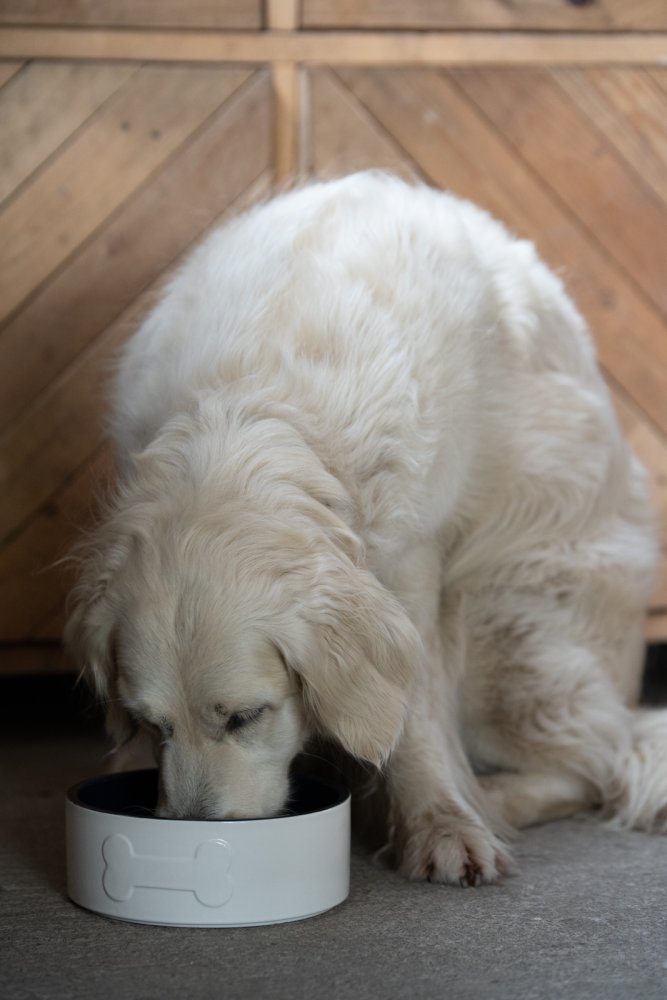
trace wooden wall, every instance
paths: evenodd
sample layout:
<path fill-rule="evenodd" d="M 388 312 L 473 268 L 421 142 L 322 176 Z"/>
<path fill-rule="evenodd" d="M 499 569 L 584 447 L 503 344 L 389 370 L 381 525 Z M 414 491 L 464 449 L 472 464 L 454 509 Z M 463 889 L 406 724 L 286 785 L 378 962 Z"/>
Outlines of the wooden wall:
<path fill-rule="evenodd" d="M 105 390 L 115 353 L 148 307 L 165 275 L 207 230 L 295 176 L 328 176 L 369 166 L 383 166 L 472 198 L 536 242 L 545 259 L 559 270 L 591 325 L 624 429 L 649 469 L 663 531 L 667 538 L 667 70 L 659 64 L 667 49 L 667 5 L 661 0 L 597 0 L 579 7 L 561 0 L 481 1 L 310 0 L 267 3 L 221 0 L 108 2 L 97 0 L 7 0 L 0 7 L 0 429 L 0 674 L 69 669 L 58 648 L 71 572 L 62 561 L 114 471 L 104 431 Z M 647 627 L 649 638 L 667 638 L 667 556 Z"/>

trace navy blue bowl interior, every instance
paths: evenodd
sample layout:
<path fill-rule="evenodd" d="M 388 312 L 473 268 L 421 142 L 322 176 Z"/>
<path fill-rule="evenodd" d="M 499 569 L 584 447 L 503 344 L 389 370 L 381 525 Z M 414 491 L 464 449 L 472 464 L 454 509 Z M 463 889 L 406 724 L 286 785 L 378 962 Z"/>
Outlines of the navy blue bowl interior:
<path fill-rule="evenodd" d="M 69 801 L 92 810 L 123 815 L 155 819 L 154 813 L 158 794 L 158 769 L 147 769 L 106 775 L 82 782 L 68 791 Z M 347 790 L 331 781 L 302 774 L 294 774 L 291 781 L 292 793 L 282 816 L 304 815 L 326 810 L 344 802 L 349 794 Z"/>

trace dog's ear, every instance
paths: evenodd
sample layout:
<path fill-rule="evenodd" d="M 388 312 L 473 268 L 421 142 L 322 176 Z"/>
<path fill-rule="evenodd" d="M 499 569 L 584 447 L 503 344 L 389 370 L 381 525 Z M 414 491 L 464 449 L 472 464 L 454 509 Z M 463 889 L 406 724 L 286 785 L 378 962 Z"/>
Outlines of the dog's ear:
<path fill-rule="evenodd" d="M 421 651 L 420 637 L 400 604 L 370 572 L 357 568 L 348 558 L 337 556 L 319 558 L 315 577 L 305 599 L 300 603 L 279 644 L 288 666 L 300 677 L 305 703 L 320 731 L 335 738 L 356 758 L 368 761 L 379 767 L 387 760 L 401 733 L 411 685 Z"/>
<path fill-rule="evenodd" d="M 107 731 L 118 747 L 133 737 L 135 727 L 120 701 L 116 691 L 117 669 L 113 637 L 118 614 L 111 594 L 114 577 L 127 556 L 128 544 L 124 538 L 101 548 L 95 547 L 84 561 L 80 579 L 73 592 L 74 605 L 65 628 L 64 641 L 66 649 L 80 669 L 81 674 L 98 698 L 105 706 Z"/>

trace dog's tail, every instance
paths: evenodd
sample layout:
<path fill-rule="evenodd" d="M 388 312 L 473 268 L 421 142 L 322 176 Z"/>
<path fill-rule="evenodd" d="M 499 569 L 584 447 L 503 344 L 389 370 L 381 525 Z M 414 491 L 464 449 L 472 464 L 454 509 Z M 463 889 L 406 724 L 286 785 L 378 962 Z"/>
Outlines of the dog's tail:
<path fill-rule="evenodd" d="M 621 792 L 606 805 L 611 825 L 620 828 L 641 830 L 654 833 L 667 833 L 667 709 L 638 709 L 633 712 L 632 731 L 632 746 L 624 761 Z"/>

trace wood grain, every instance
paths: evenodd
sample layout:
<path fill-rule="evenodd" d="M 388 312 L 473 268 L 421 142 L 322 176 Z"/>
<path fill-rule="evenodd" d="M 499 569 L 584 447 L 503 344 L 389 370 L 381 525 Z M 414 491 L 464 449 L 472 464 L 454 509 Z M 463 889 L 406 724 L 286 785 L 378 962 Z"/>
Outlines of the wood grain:
<path fill-rule="evenodd" d="M 300 0 L 266 0 L 265 7 L 265 26 L 271 30 L 279 30 L 288 31 L 297 29 L 299 27 L 300 5 Z"/>
<path fill-rule="evenodd" d="M 0 23 L 29 25 L 118 26 L 155 26 L 177 28 L 205 28 L 248 29 L 261 27 L 261 0 L 187 0 L 187 4 L 179 0 L 79 0 L 74 3 L 69 0 L 4 0 L 0 6 Z"/>
<path fill-rule="evenodd" d="M 604 133 L 605 140 L 634 170 L 636 174 L 663 202 L 667 204 L 667 90 L 660 86 L 660 77 L 667 78 L 666 71 L 655 71 L 655 75 L 649 71 L 627 67 L 617 68 L 575 68 L 554 70 L 552 76 L 587 119 L 593 128 Z"/>
<path fill-rule="evenodd" d="M 667 523 L 667 332 L 659 273 L 664 221 L 667 72 L 656 63 L 667 50 L 667 36 L 502 34 L 465 33 L 295 32 L 295 0 L 266 7 L 267 33 L 131 30 L 104 32 L 31 29 L 29 54 L 42 45 L 54 56 L 73 49 L 82 87 L 74 87 L 71 63 L 21 64 L 23 53 L 0 69 L 0 112 L 15 88 L 28 96 L 9 118 L 24 167 L 7 186 L 6 212 L 22 203 L 22 225 L 35 227 L 25 245 L 16 219 L 10 241 L 0 241 L 7 295 L 25 287 L 0 332 L 0 426 L 5 426 L 0 441 L 0 536 L 0 641 L 55 640 L 63 623 L 63 599 L 70 581 L 63 569 L 48 570 L 90 515 L 92 499 L 114 467 L 103 436 L 104 393 L 114 353 L 150 305 L 168 269 L 223 214 L 268 189 L 271 160 L 281 159 L 283 180 L 299 164 L 294 133 L 308 119 L 307 167 L 321 177 L 376 165 L 451 188 L 479 202 L 531 240 L 564 278 L 591 324 L 626 434 L 652 474 L 655 501 L 663 525 Z M 292 59 L 326 63 L 337 57 L 341 64 L 406 63 L 552 62 L 559 70 L 536 69 L 526 93 L 511 86 L 525 71 L 480 68 L 493 95 L 483 99 L 472 74 L 418 69 L 311 69 L 309 107 L 292 88 L 297 72 Z M 96 51 L 150 59 L 283 60 L 273 84 L 285 97 L 290 140 L 282 152 L 271 132 L 271 76 L 232 68 L 86 62 Z M 667 555 L 648 628 L 652 638 L 667 638 Z M 83 85 L 91 69 L 110 80 L 115 72 L 131 73 L 105 98 L 102 83 Z M 593 66 L 596 61 L 649 57 L 654 68 Z M 221 73 L 234 74 L 234 84 L 211 95 L 206 83 Z M 25 32 L 0 29 L 0 45 L 20 44 Z M 611 219 L 607 206 L 612 188 L 625 207 Z M 169 139 L 159 153 L 150 131 L 163 128 Z M 39 666 L 39 654 L 25 653 L 20 670 Z M 546 136 L 541 150 L 522 121 Z M 636 222 L 654 256 L 630 233 Z M 636 17 L 654 16 L 641 2 L 632 8 Z M 507 17 L 520 17 L 517 5 L 501 3 Z M 55 80 L 69 87 L 70 101 L 61 99 Z M 480 17 L 486 0 L 466 7 Z M 131 122 L 131 135 L 117 135 L 124 121 Z M 50 231 L 66 236 L 67 245 L 48 238 Z M 575 135 L 575 154 L 560 148 Z M 205 9 L 195 2 L 184 16 Z"/>
<path fill-rule="evenodd" d="M 657 584 L 653 600 L 653 607 L 667 610 L 667 437 L 660 434 L 645 420 L 641 411 L 634 402 L 623 393 L 612 387 L 616 410 L 625 436 L 650 475 L 651 495 L 658 520 L 662 553 L 662 557 Z"/>
<path fill-rule="evenodd" d="M 420 177 L 417 166 L 396 143 L 392 136 L 383 130 L 360 102 L 356 100 L 335 74 L 328 69 L 315 69 L 309 73 L 311 100 L 309 128 L 310 141 L 307 171 L 319 178 L 328 179 L 359 170 L 374 168 L 388 169 L 410 181 Z"/>
<path fill-rule="evenodd" d="M 450 189 L 483 205 L 521 235 L 534 240 L 547 262 L 561 273 L 574 297 L 591 324 L 602 361 L 631 397 L 641 402 L 642 410 L 663 432 L 667 432 L 667 367 L 665 363 L 665 329 L 661 316 L 635 287 L 635 282 L 580 228 L 578 221 L 541 182 L 531 169 L 509 148 L 502 134 L 486 121 L 462 87 L 442 74 L 420 69 L 398 71 L 341 69 L 340 77 L 437 186 Z"/>
<path fill-rule="evenodd" d="M 294 62 L 277 62 L 272 64 L 271 70 L 273 87 L 274 129 L 274 164 L 275 178 L 278 183 L 289 182 L 299 171 L 301 122 L 300 109 L 301 87 L 301 71 Z"/>
<path fill-rule="evenodd" d="M 0 212 L 0 227 L 4 236 L 0 246 L 0 320 L 9 314 L 124 202 L 226 99 L 244 77 L 242 70 L 225 70 L 200 67 L 164 67 L 148 66 L 135 73 L 43 171 L 27 189 L 21 192 Z"/>
<path fill-rule="evenodd" d="M 76 358 L 58 378 L 54 380 L 19 419 L 12 423 L 0 441 L 0 489 L 4 495 L 0 511 L 0 540 L 11 541 L 25 529 L 42 505 L 46 504 L 73 468 L 78 468 L 98 447 L 103 436 L 108 384 L 117 352 L 124 341 L 137 327 L 154 302 L 163 281 L 159 278 L 132 302 L 128 308 Z M 210 221 L 211 227 L 218 224 L 218 218 Z"/>
<path fill-rule="evenodd" d="M 9 480 L 1 512 L 5 529 L 14 514 L 14 523 L 0 550 L 0 642 L 17 641 L 27 636 L 40 639 L 57 638 L 64 619 L 64 602 L 73 578 L 67 567 L 51 565 L 66 556 L 73 541 L 94 517 L 98 501 L 115 475 L 112 451 L 105 441 L 106 386 L 114 354 L 148 309 L 165 277 L 161 277 L 133 301 L 123 315 L 95 340 L 94 345 L 81 355 L 2 442 L 3 465 L 14 466 L 14 477 Z M 216 217 L 210 221 L 209 230 L 267 194 L 270 174 L 268 168 Z M 26 504 L 22 517 L 20 504 Z"/>
<path fill-rule="evenodd" d="M 85 347 L 181 252 L 257 177 L 271 165 L 270 87 L 267 72 L 261 71 L 245 84 L 246 72 L 234 77 L 240 88 L 209 118 L 178 154 L 173 157 L 108 221 L 0 332 L 0 350 L 7 363 L 0 368 L 0 428 L 6 428 L 10 421 L 27 408 Z M 63 336 L 63 316 L 68 326 Z"/>
<path fill-rule="evenodd" d="M 63 607 L 63 598 L 75 580 L 75 565 L 61 562 L 69 553 L 74 542 L 93 521 L 98 501 L 107 492 L 114 465 L 110 449 L 100 445 L 93 459 L 64 478 L 59 488 L 31 521 L 23 532 L 3 547 L 0 569 L 0 636 L 5 643 L 33 637 L 41 621 L 51 617 Z"/>
<path fill-rule="evenodd" d="M 112 356 L 150 306 L 161 283 L 161 279 L 134 301 L 122 317 L 109 327 L 43 398 L 17 432 L 29 433 L 31 428 L 38 439 L 32 453 L 33 461 L 45 478 L 46 489 L 40 488 L 39 481 L 20 460 L 16 480 L 8 486 L 8 512 L 13 506 L 16 519 L 14 530 L 5 538 L 0 555 L 0 642 L 18 641 L 22 638 L 57 638 L 63 620 L 65 597 L 72 578 L 66 568 L 51 565 L 66 556 L 73 541 L 95 516 L 97 502 L 114 476 L 114 460 L 103 430 L 107 382 Z M 208 228 L 214 228 L 230 215 L 242 210 L 268 192 L 269 171 L 259 176 Z M 13 434 L 1 449 L 5 457 L 20 457 L 21 443 Z M 23 519 L 14 504 L 21 493 L 32 510 Z M 68 440 L 58 445 L 63 432 Z"/>
<path fill-rule="evenodd" d="M 493 69 L 476 68 L 451 71 L 453 78 L 457 80 L 500 134 L 513 144 L 522 159 L 569 208 L 572 214 L 587 228 L 592 240 L 599 242 L 667 317 L 667 283 L 665 279 L 665 253 L 656 253 L 656 248 L 667 248 L 667 206 L 644 184 L 641 169 L 635 171 L 616 151 L 604 132 L 580 112 L 549 71 L 529 69 L 506 69 L 501 76 Z M 662 104 L 663 128 L 667 120 L 667 97 Z M 667 361 L 667 341 L 660 355 Z"/>
<path fill-rule="evenodd" d="M 514 0 L 510 3 L 505 0 L 446 0 L 326 0 L 303 0 L 303 25 L 308 28 L 337 27 L 355 28 L 432 29 L 481 29 L 600 30 L 664 30 L 667 26 L 667 8 L 662 0 L 598 0 L 594 3 L 575 5 L 558 0 Z"/>
<path fill-rule="evenodd" d="M 568 216 L 557 199 L 550 198 L 538 179 L 508 152 L 502 137 L 492 131 L 460 91 L 442 87 L 435 74 L 424 71 L 379 72 L 345 70 L 339 74 L 376 120 L 405 150 L 433 182 L 442 187 L 449 187 L 483 205 L 524 234 L 536 240 L 552 264 L 571 279 L 568 283 L 587 312 L 612 378 L 615 397 L 628 437 L 651 473 L 654 497 L 662 527 L 663 545 L 667 535 L 667 385 L 664 372 L 653 388 L 653 413 L 663 421 L 660 430 L 647 417 L 643 390 L 654 363 L 652 349 L 667 340 L 667 329 L 636 293 L 633 282 L 610 266 L 604 254 L 591 249 L 587 236 Z M 326 120 L 313 132 L 323 151 L 312 155 L 320 173 L 325 167 L 327 153 L 340 147 L 347 128 L 354 137 L 345 166 L 350 169 L 367 164 L 362 144 L 361 163 L 353 159 L 361 117 L 334 116 L 329 137 Z M 640 355 L 634 350 L 625 351 L 625 324 L 648 322 L 643 334 L 652 333 Z M 667 602 L 667 551 L 653 605 L 658 608 Z M 629 372 L 635 398 L 617 385 L 618 378 L 625 381 Z"/>
<path fill-rule="evenodd" d="M 137 71 L 138 66 L 125 64 L 43 63 L 30 63 L 8 86 L 0 90 L 0 202 L 4 199 L 39 166 L 112 95 Z"/>
<path fill-rule="evenodd" d="M 0 58 L 19 59 L 31 58 L 133 60 L 165 62 L 214 62 L 253 63 L 291 61 L 305 63 L 371 66 L 378 65 L 563 65 L 626 64 L 660 66 L 667 57 L 667 32 L 572 33 L 475 31 L 392 33 L 387 32 L 289 31 L 240 32 L 206 31 L 166 31 L 117 29 L 0 28 Z"/>
<path fill-rule="evenodd" d="M 26 63 L 16 60 L 18 61 L 4 61 L 0 62 L 0 87 L 2 87 L 18 73 Z"/>

